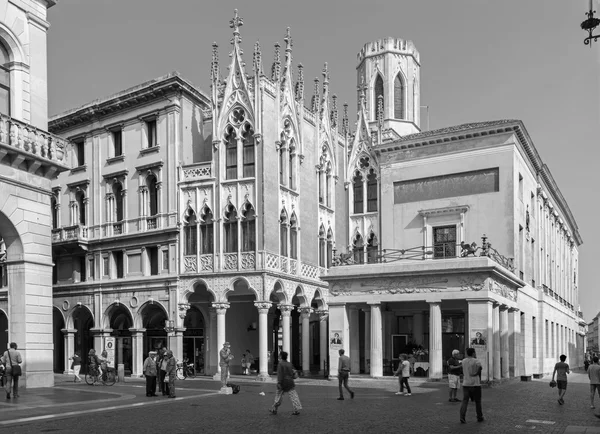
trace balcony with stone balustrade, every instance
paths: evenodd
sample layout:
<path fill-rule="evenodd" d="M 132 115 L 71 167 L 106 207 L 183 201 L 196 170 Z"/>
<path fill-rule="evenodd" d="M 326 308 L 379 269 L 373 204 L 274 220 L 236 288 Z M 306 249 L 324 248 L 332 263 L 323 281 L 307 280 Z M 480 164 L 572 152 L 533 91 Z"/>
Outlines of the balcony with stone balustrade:
<path fill-rule="evenodd" d="M 53 179 L 58 173 L 69 169 L 66 155 L 68 141 L 63 138 L 7 116 L 0 114 L 0 163 L 8 165 L 17 169 L 49 179 Z"/>

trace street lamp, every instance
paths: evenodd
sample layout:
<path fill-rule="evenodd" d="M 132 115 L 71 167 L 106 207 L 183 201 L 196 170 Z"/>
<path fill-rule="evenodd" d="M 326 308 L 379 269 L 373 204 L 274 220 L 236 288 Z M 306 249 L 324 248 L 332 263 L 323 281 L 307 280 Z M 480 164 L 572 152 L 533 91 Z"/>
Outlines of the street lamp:
<path fill-rule="evenodd" d="M 167 320 L 166 322 L 165 320 L 165 325 L 164 329 L 167 334 L 175 331 L 175 327 L 174 320 Z"/>
<path fill-rule="evenodd" d="M 591 9 L 587 13 L 586 11 L 587 19 L 581 23 L 581 27 L 583 30 L 588 32 L 589 36 L 584 39 L 584 44 L 591 46 L 592 42 L 596 42 L 600 38 L 600 34 L 597 35 L 593 35 L 593 31 L 600 25 L 600 19 L 594 17 L 595 12 L 593 9 L 592 0 L 590 0 L 589 8 Z"/>

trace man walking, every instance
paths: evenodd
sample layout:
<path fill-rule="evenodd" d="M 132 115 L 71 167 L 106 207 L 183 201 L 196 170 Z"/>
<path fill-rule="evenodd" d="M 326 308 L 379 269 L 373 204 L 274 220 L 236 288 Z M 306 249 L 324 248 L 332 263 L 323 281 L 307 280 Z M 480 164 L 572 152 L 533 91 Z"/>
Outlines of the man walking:
<path fill-rule="evenodd" d="M 599 358 L 595 356 L 592 360 L 593 363 L 589 366 L 587 371 L 590 382 L 590 388 L 591 408 L 593 409 L 595 408 L 594 403 L 594 397 L 597 390 L 600 397 L 600 371 Z"/>
<path fill-rule="evenodd" d="M 344 396 L 342 386 L 346 388 L 346 389 L 350 394 L 352 400 L 356 394 L 348 387 L 348 382 L 351 362 L 349 357 L 344 355 L 345 353 L 344 349 L 340 349 L 339 352 L 338 374 L 339 386 L 339 396 L 338 400 L 345 400 Z"/>
<path fill-rule="evenodd" d="M 470 399 L 475 401 L 476 409 L 477 421 L 480 422 L 484 421 L 481 402 L 481 384 L 480 379 L 482 368 L 481 362 L 475 358 L 476 356 L 474 348 L 467 348 L 466 353 L 467 357 L 462 362 L 463 373 L 464 377 L 463 384 L 463 398 L 460 410 L 460 423 L 466 423 L 466 413 L 469 402 Z"/>
<path fill-rule="evenodd" d="M 448 359 L 447 364 L 448 371 L 449 393 L 449 402 L 457 402 L 461 401 L 457 398 L 457 393 L 460 386 L 460 374 L 462 373 L 462 369 L 459 359 L 458 361 L 459 351 L 456 349 L 452 351 L 452 356 Z"/>
<path fill-rule="evenodd" d="M 559 396 L 558 401 L 560 405 L 564 405 L 564 396 L 566 392 L 567 386 L 567 376 L 570 372 L 569 365 L 565 362 L 567 357 L 564 354 L 560 356 L 560 362 L 557 362 L 555 365 L 552 377 L 552 381 L 554 381 L 555 375 L 558 389 L 558 394 Z"/>

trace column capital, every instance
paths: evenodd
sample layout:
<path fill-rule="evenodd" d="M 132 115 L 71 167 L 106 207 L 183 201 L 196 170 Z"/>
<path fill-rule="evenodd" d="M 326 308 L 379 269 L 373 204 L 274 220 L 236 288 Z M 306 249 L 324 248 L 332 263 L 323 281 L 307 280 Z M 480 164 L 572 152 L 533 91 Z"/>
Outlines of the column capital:
<path fill-rule="evenodd" d="M 230 304 L 226 302 L 217 302 L 212 304 L 211 308 L 212 307 L 215 309 L 217 314 L 220 315 L 225 315 L 226 311 L 230 306 Z"/>
<path fill-rule="evenodd" d="M 300 313 L 302 318 L 308 318 L 313 311 L 314 310 L 310 307 L 301 307 L 297 309 Z"/>
<path fill-rule="evenodd" d="M 109 328 L 107 329 L 103 329 L 93 328 L 95 329 L 90 329 L 90 333 L 93 335 L 108 335 L 113 332 L 113 329 Z"/>
<path fill-rule="evenodd" d="M 499 308 L 500 308 L 501 311 L 504 311 L 509 309 L 509 306 L 504 304 L 501 304 Z"/>
<path fill-rule="evenodd" d="M 272 306 L 273 303 L 269 301 L 256 301 L 258 302 L 254 302 L 255 307 L 258 309 L 259 313 L 264 314 L 268 313 L 268 311 Z"/>
<path fill-rule="evenodd" d="M 441 305 L 441 300 L 437 300 L 433 301 L 428 301 L 427 303 L 430 305 Z"/>
<path fill-rule="evenodd" d="M 328 319 L 329 314 L 328 310 L 315 310 L 314 313 L 316 313 L 319 317 L 320 321 L 324 321 Z"/>
<path fill-rule="evenodd" d="M 376 306 L 377 307 L 381 307 L 382 302 L 378 301 L 374 301 L 376 302 L 367 302 L 367 305 L 370 305 L 372 307 Z"/>
<path fill-rule="evenodd" d="M 513 307 L 508 307 L 509 314 L 510 313 L 519 312 L 520 310 L 519 308 Z"/>
<path fill-rule="evenodd" d="M 61 332 L 66 335 L 71 334 L 75 334 L 77 331 L 77 329 L 68 329 L 64 328 L 66 329 L 61 329 Z"/>
<path fill-rule="evenodd" d="M 280 311 L 282 316 L 287 317 L 291 316 L 291 312 L 294 308 L 294 306 L 292 305 L 279 304 L 278 307 Z"/>
<path fill-rule="evenodd" d="M 129 328 L 129 331 L 133 334 L 138 334 L 146 332 L 146 329 L 144 328 Z"/>

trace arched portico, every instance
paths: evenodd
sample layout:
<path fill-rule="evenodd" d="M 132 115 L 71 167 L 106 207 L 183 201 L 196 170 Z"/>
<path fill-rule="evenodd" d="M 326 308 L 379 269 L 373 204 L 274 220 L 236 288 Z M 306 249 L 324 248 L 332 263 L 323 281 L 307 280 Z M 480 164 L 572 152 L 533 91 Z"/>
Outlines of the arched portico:
<path fill-rule="evenodd" d="M 209 288 L 204 281 L 199 281 L 194 286 L 193 292 L 189 292 L 187 300 L 190 307 L 187 310 L 183 319 L 183 325 L 185 329 L 183 333 L 183 342 L 182 344 L 183 352 L 182 356 L 187 358 L 194 363 L 198 375 L 211 375 L 217 373 L 218 360 L 217 355 L 219 350 L 216 345 L 217 338 L 216 321 L 216 313 L 211 306 L 215 299 L 214 293 Z"/>
<path fill-rule="evenodd" d="M 54 347 L 53 358 L 54 373 L 61 373 L 65 372 L 65 343 L 63 331 L 65 328 L 65 322 L 63 314 L 58 308 L 54 307 L 53 310 L 53 343 Z"/>
<path fill-rule="evenodd" d="M 88 307 L 82 304 L 79 304 L 70 310 L 66 317 L 65 324 L 65 329 L 63 330 L 65 342 L 64 346 L 66 358 L 65 363 L 65 372 L 70 372 L 70 366 L 68 360 L 75 352 L 79 352 L 79 354 L 82 358 L 82 362 L 81 373 L 86 373 L 87 369 L 88 361 L 87 357 L 90 349 L 94 348 L 94 338 L 92 331 L 94 324 L 93 314 Z"/>
<path fill-rule="evenodd" d="M 96 351 L 104 351 L 104 338 L 110 336 L 115 338 L 115 359 L 114 363 L 116 368 L 120 364 L 124 365 L 125 373 L 135 375 L 139 373 L 134 371 L 135 366 L 133 363 L 133 342 L 132 340 L 134 332 L 137 340 L 138 330 L 133 328 L 133 317 L 131 312 L 128 307 L 120 303 L 112 303 L 106 310 L 103 319 L 104 328 L 100 331 L 100 336 L 96 335 L 94 342 Z"/>
<path fill-rule="evenodd" d="M 166 310 L 162 303 L 151 299 L 143 304 L 137 311 L 134 321 L 134 327 L 130 329 L 132 340 L 132 375 L 141 375 L 143 372 L 143 363 L 149 352 L 153 350 L 158 351 L 159 349 L 167 346 L 167 334 L 165 327 L 168 320 L 168 315 Z"/>
<path fill-rule="evenodd" d="M 5 311 L 1 309 L 0 310 L 0 348 L 7 348 L 9 343 L 8 338 L 8 317 Z"/>

